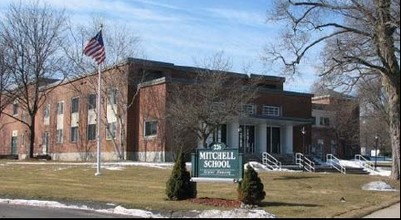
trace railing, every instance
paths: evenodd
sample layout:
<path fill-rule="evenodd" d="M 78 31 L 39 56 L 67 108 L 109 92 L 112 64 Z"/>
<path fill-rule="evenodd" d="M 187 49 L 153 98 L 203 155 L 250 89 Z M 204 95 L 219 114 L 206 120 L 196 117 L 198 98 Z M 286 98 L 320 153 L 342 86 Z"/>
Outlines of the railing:
<path fill-rule="evenodd" d="M 269 169 L 274 170 L 276 169 L 281 170 L 281 162 L 268 153 L 267 152 L 263 152 L 262 155 L 262 161 L 263 165 L 267 166 Z"/>
<path fill-rule="evenodd" d="M 372 171 L 375 171 L 375 169 L 372 163 L 364 157 L 362 155 L 358 154 L 355 155 L 355 160 L 359 162 L 360 165 L 364 168 L 368 169 Z"/>
<path fill-rule="evenodd" d="M 315 170 L 315 163 L 306 157 L 301 153 L 296 153 L 295 156 L 295 163 L 301 167 L 303 169 L 304 169 L 309 172 L 314 172 Z"/>
<path fill-rule="evenodd" d="M 346 168 L 342 165 L 340 163 L 338 158 L 337 158 L 332 154 L 327 154 L 326 157 L 326 164 L 327 164 L 334 168 L 340 172 L 344 174 L 346 174 Z"/>

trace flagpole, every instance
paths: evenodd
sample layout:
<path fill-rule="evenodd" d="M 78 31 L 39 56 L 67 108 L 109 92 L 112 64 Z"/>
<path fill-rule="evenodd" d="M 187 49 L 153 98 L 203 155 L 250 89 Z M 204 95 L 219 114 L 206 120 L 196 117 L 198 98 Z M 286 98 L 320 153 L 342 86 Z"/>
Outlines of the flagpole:
<path fill-rule="evenodd" d="M 98 64 L 98 83 L 97 108 L 97 130 L 96 128 L 97 134 L 97 171 L 95 175 L 97 176 L 101 174 L 100 171 L 100 161 L 101 157 L 100 150 L 100 133 L 101 113 L 101 77 L 100 64 Z"/>
<path fill-rule="evenodd" d="M 94 176 L 96 176 L 100 175 L 101 149 L 101 145 L 100 147 L 101 141 L 100 135 L 101 125 L 101 68 L 101 64 L 105 59 L 106 58 L 102 36 L 102 25 L 100 25 L 100 29 L 98 33 L 95 37 L 91 38 L 86 45 L 83 51 L 84 54 L 93 58 L 97 62 L 98 74 L 98 79 L 97 98 L 97 102 L 96 106 L 97 114 L 96 120 L 97 124 L 96 128 L 97 154 L 97 171 Z"/>
<path fill-rule="evenodd" d="M 101 75 L 100 64 L 98 64 L 98 82 L 97 101 L 97 130 L 96 128 L 97 134 L 97 171 L 95 174 L 95 176 L 97 176 L 101 174 L 100 171 L 100 162 L 101 158 L 100 143 L 100 132 L 101 114 Z"/>

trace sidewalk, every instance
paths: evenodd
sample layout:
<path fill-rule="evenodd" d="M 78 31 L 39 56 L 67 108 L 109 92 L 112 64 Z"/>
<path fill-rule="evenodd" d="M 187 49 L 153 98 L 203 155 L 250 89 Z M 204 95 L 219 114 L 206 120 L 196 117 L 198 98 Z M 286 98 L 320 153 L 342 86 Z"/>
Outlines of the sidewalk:
<path fill-rule="evenodd" d="M 362 218 L 400 218 L 400 203 L 398 203 L 388 207 L 381 210 L 379 210 L 368 215 Z"/>

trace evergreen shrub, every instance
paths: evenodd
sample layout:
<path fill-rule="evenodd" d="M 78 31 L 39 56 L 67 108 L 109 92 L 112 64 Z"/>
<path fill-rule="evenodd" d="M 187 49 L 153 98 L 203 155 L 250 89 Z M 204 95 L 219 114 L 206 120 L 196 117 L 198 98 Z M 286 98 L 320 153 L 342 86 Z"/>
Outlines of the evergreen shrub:
<path fill-rule="evenodd" d="M 264 190 L 264 186 L 261 180 L 258 176 L 258 174 L 250 165 L 246 165 L 248 166 L 244 172 L 244 176 L 243 180 L 239 183 L 237 190 L 238 194 L 238 199 L 243 203 L 249 205 L 256 205 L 260 204 L 261 201 L 264 200 L 266 194 Z"/>
<path fill-rule="evenodd" d="M 191 175 L 190 177 L 190 172 L 186 170 L 185 160 L 183 158 L 184 156 L 182 152 L 180 152 L 176 160 L 170 177 L 166 184 L 166 194 L 169 200 L 182 200 L 192 198 L 196 198 L 197 191 L 196 190 L 196 183 L 190 181 Z"/>

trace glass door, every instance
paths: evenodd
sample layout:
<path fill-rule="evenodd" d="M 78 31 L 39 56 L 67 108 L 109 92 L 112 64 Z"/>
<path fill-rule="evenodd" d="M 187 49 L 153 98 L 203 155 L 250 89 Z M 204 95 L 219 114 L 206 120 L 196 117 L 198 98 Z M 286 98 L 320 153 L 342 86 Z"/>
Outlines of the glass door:
<path fill-rule="evenodd" d="M 266 142 L 267 144 L 266 148 L 266 152 L 271 153 L 280 153 L 280 132 L 280 128 L 278 127 L 267 127 L 267 132 L 266 136 L 267 140 Z"/>
<path fill-rule="evenodd" d="M 255 126 L 249 125 L 243 126 L 245 125 L 241 125 L 240 128 L 239 138 L 240 140 L 240 149 L 243 149 L 243 152 L 246 153 L 254 153 L 255 151 Z"/>

